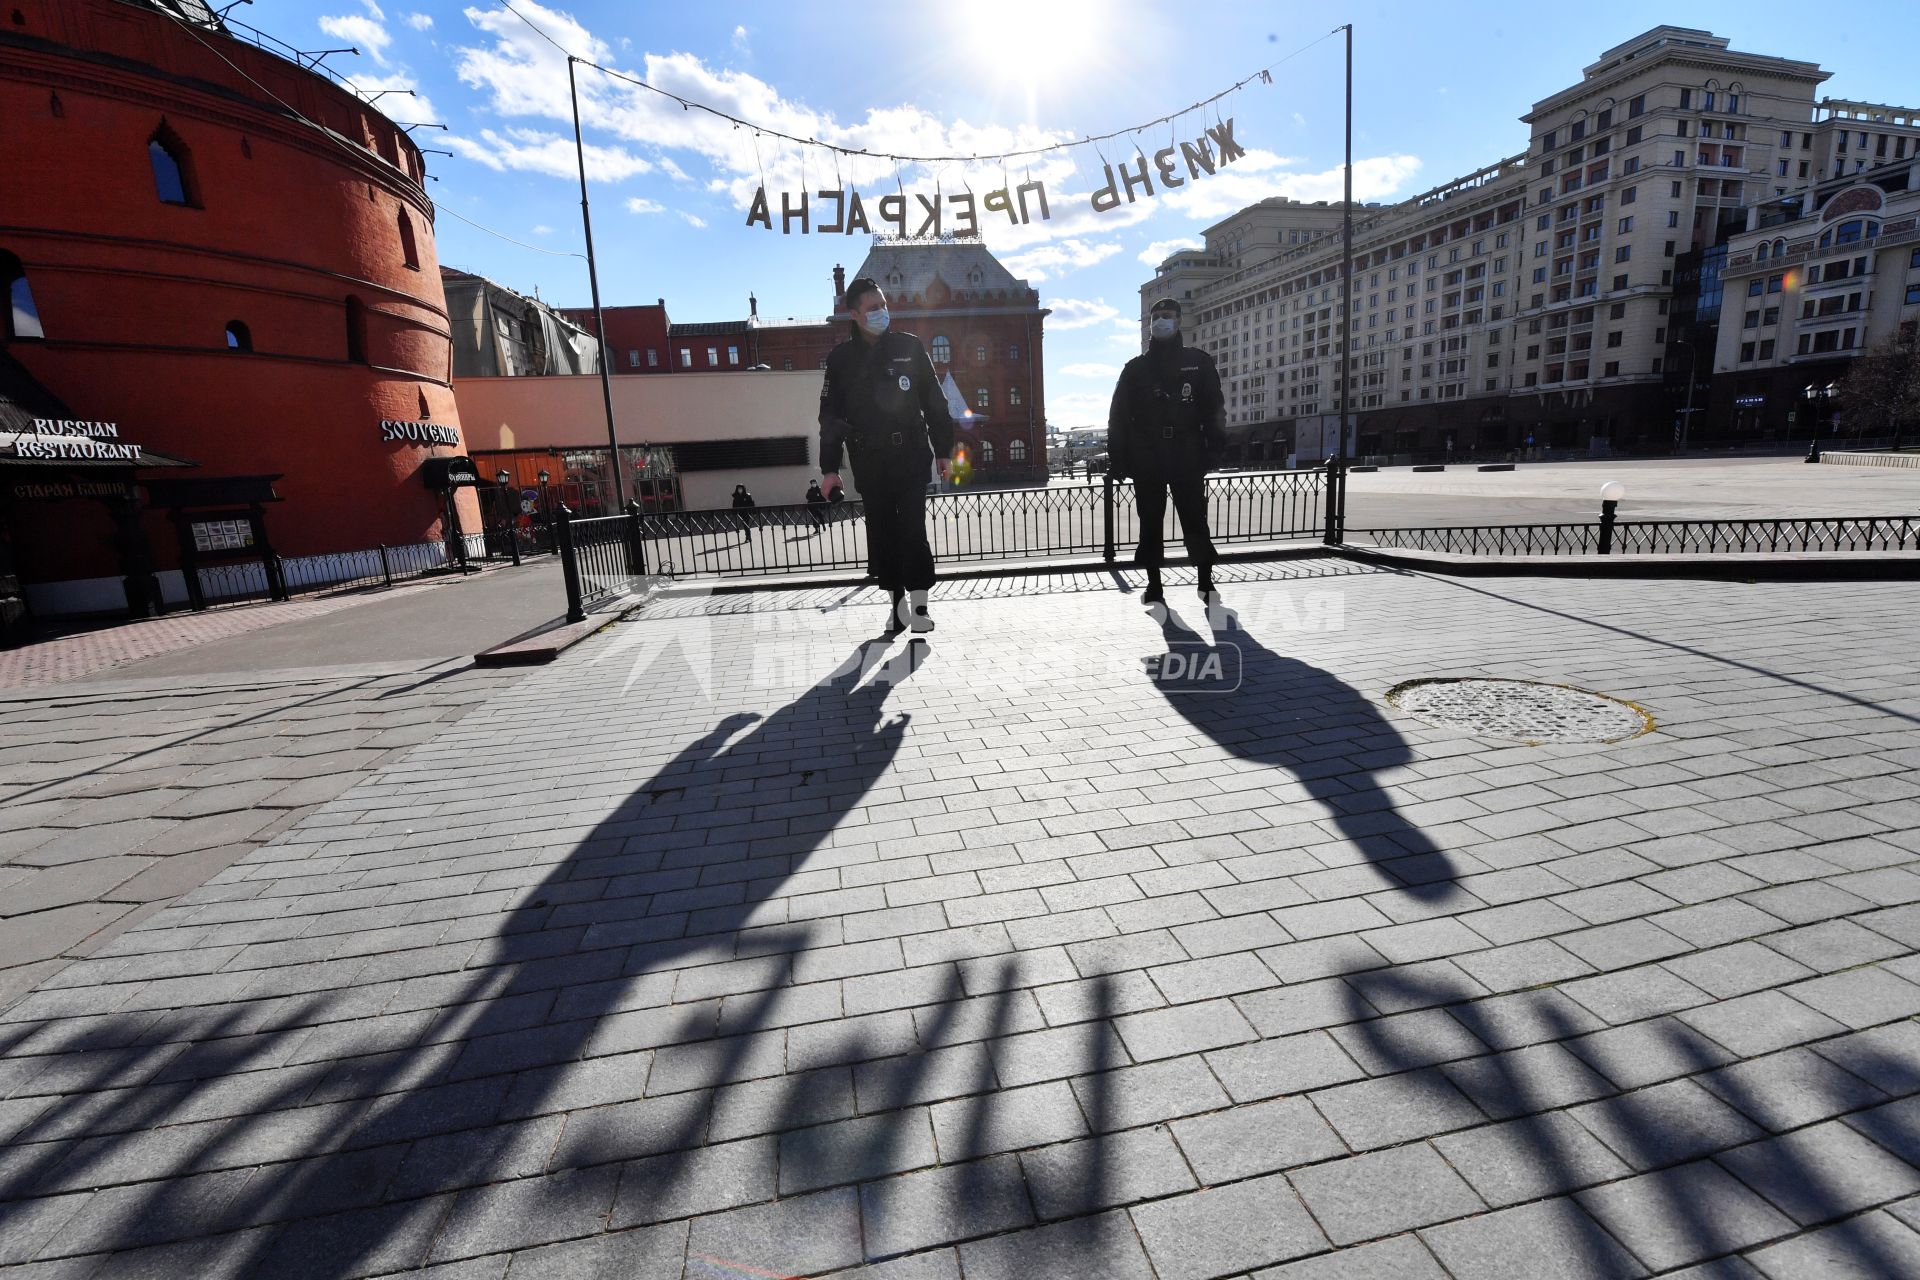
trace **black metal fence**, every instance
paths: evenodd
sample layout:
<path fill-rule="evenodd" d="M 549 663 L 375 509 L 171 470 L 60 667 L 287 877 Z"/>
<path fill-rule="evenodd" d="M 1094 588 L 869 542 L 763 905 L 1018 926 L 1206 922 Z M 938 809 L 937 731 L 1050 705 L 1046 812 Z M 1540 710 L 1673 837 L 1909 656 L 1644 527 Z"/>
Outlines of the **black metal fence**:
<path fill-rule="evenodd" d="M 1099 555 L 1110 561 L 1138 540 L 1139 526 L 1132 481 L 1103 479 L 1020 489 L 966 490 L 929 496 L 926 522 L 934 555 L 943 562 L 971 562 Z M 864 504 L 856 501 L 811 508 L 804 505 L 641 514 L 636 525 L 653 573 L 667 577 L 745 576 L 863 568 L 869 562 Z M 1230 543 L 1320 537 L 1327 531 L 1327 473 L 1325 469 L 1218 474 L 1207 479 L 1209 522 L 1214 541 Z M 1180 537 L 1178 516 L 1168 509 L 1169 539 Z"/>
<path fill-rule="evenodd" d="M 438 541 L 305 556 L 277 557 L 271 565 L 261 560 L 201 566 L 196 570 L 200 604 L 221 604 L 386 586 L 448 570 L 450 564 L 447 543 Z M 476 534 L 470 541 L 469 554 L 478 557 L 487 553 Z"/>
<path fill-rule="evenodd" d="M 1820 517 L 1777 519 L 1611 521 L 1605 518 L 1582 523 L 1351 530 L 1349 541 L 1385 548 L 1486 556 L 1542 556 L 1592 554 L 1714 555 L 1723 554 L 1901 551 L 1920 550 L 1920 516 L 1864 517 Z"/>

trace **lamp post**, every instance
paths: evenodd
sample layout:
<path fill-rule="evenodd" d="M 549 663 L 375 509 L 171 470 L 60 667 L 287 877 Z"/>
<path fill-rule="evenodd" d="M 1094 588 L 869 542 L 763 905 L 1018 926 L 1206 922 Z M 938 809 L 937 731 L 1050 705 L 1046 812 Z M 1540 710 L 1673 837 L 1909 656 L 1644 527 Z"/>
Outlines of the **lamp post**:
<path fill-rule="evenodd" d="M 512 479 L 512 474 L 503 468 L 496 472 L 496 481 L 500 487 L 502 510 L 502 533 L 514 565 L 519 566 L 521 562 L 519 552 L 514 516 L 512 491 L 509 487 Z"/>
<path fill-rule="evenodd" d="M 1599 534 L 1598 553 L 1604 555 L 1611 554 L 1617 506 L 1626 494 L 1625 485 L 1618 481 L 1608 481 L 1602 487 L 1600 493 L 1602 500 Z"/>
<path fill-rule="evenodd" d="M 1697 349 L 1687 336 L 1675 337 L 1675 345 L 1686 347 L 1688 354 L 1687 393 L 1684 408 L 1681 412 L 1681 422 L 1676 426 L 1674 440 L 1676 452 L 1685 448 L 1691 424 L 1691 415 L 1696 411 L 1693 405 L 1696 375 Z"/>
<path fill-rule="evenodd" d="M 550 552 L 554 549 L 552 519 L 550 503 L 549 486 L 551 475 L 549 470 L 542 468 L 537 474 L 540 495 L 539 507 L 546 536 L 547 548 Z"/>

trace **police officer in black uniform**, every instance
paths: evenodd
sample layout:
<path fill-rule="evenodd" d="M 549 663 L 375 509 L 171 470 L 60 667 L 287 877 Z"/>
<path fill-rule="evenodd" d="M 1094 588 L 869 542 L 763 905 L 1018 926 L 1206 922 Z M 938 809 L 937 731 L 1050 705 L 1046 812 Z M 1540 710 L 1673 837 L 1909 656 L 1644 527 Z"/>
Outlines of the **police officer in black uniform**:
<path fill-rule="evenodd" d="M 954 425 L 927 351 L 914 335 L 890 329 L 885 295 L 874 280 L 863 276 L 848 284 L 844 300 L 852 316 L 853 336 L 835 348 L 828 357 L 819 410 L 821 483 L 829 500 L 837 500 L 843 445 L 851 460 L 865 505 L 871 574 L 890 595 L 888 632 L 932 630 L 925 602 L 936 573 L 924 516 L 932 461 L 945 478 L 954 444 Z"/>
<path fill-rule="evenodd" d="M 1170 491 L 1188 554 L 1199 570 L 1199 594 L 1210 600 L 1214 590 L 1211 568 L 1217 556 L 1210 537 L 1204 479 L 1224 454 L 1224 403 L 1215 361 L 1207 351 L 1181 345 L 1179 302 L 1169 296 L 1152 304 L 1148 352 L 1128 362 L 1118 380 L 1110 412 L 1108 446 L 1110 474 L 1134 481 L 1140 528 L 1135 563 L 1148 571 L 1149 582 L 1142 603 L 1163 602 L 1164 512 Z"/>

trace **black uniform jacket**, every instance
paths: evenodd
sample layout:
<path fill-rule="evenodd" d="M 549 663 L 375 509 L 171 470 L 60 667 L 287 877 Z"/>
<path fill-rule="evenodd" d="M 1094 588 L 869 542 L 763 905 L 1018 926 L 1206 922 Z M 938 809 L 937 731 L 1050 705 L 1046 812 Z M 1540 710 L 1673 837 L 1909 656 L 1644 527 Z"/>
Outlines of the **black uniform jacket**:
<path fill-rule="evenodd" d="M 855 337 L 837 346 L 828 357 L 820 402 L 820 467 L 823 473 L 839 471 L 844 448 L 924 447 L 929 441 L 936 456 L 949 456 L 954 444 L 954 425 L 930 357 L 918 339 L 911 334 L 890 330 L 871 343 Z"/>
<path fill-rule="evenodd" d="M 1225 449 L 1224 402 L 1216 366 L 1211 354 L 1196 347 L 1154 348 L 1128 362 L 1117 383 L 1110 410 L 1108 443 L 1109 469 L 1116 477 L 1137 476 L 1169 477 L 1199 473 L 1218 465 Z"/>

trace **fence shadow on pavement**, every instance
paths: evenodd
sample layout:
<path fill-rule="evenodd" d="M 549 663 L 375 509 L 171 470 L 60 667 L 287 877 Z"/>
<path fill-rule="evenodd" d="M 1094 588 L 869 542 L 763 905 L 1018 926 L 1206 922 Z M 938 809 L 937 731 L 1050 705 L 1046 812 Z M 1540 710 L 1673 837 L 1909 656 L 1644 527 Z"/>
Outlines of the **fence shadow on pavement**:
<path fill-rule="evenodd" d="M 1908 1056 L 1855 1042 L 1841 1066 L 1821 1059 L 1818 1082 L 1784 1089 L 1741 1071 L 1742 1060 L 1677 1018 L 1659 1017 L 1609 1028 L 1550 985 L 1491 997 L 1462 977 L 1440 976 L 1424 965 L 1346 975 L 1346 1011 L 1363 1067 L 1407 1101 L 1417 1096 L 1431 1115 L 1460 1114 L 1461 1094 L 1490 1119 L 1470 1128 L 1446 1122 L 1392 1135 L 1399 1142 L 1428 1137 L 1450 1164 L 1465 1170 L 1494 1210 L 1549 1203 L 1555 1208 L 1532 1222 L 1542 1274 L 1554 1271 L 1553 1256 L 1580 1260 L 1583 1274 L 1644 1274 L 1622 1245 L 1654 1272 L 1702 1264 L 1752 1246 L 1841 1223 L 1845 1260 L 1835 1274 L 1893 1276 L 1910 1267 L 1913 1256 L 1872 1230 L 1848 1230 L 1844 1221 L 1913 1191 L 1912 1171 L 1888 1174 L 1920 1156 L 1920 1105 L 1900 1099 L 1920 1086 L 1920 1066 Z M 1448 1017 L 1471 1037 L 1410 1037 L 1376 1009 L 1418 1018 Z M 1838 1146 L 1806 1131 L 1842 1117 L 1855 1121 Z"/>
<path fill-rule="evenodd" d="M 623 1230 L 728 1206 L 703 1201 L 726 1176 L 768 1180 L 749 1201 L 816 1188 L 861 1206 L 868 1238 L 885 1237 L 894 1186 L 871 1178 L 926 1162 L 900 1154 L 929 1123 L 924 1103 L 955 1098 L 953 1212 L 1002 1197 L 1014 1156 L 968 1160 L 1021 1145 L 996 1132 L 994 1038 L 1010 1033 L 1025 986 L 1017 957 L 986 957 L 952 969 L 934 1004 L 912 1010 L 916 1037 L 898 1044 L 863 1024 L 807 1003 L 808 952 L 841 942 L 837 916 L 788 923 L 767 909 L 892 765 L 908 735 L 908 716 L 888 713 L 888 693 L 928 652 L 863 642 L 826 678 L 765 718 L 733 715 L 678 751 L 507 909 L 491 933 L 460 943 L 458 918 L 414 925 L 414 962 L 372 963 L 392 980 L 374 982 L 361 966 L 381 945 L 348 933 L 279 942 L 290 967 L 254 973 L 226 1004 L 0 1025 L 0 1094 L 15 1093 L 0 1115 L 0 1265 L 115 1252 L 110 1268 L 152 1266 L 157 1274 L 341 1279 L 571 1239 L 617 1251 L 646 1233 Z M 815 1086 L 864 1064 L 858 1111 L 876 1113 L 856 1139 L 810 1142 L 798 1119 L 716 1128 L 716 1101 L 730 1084 L 770 1091 L 761 1114 L 843 1120 L 852 1109 L 820 1111 Z M 1101 1200 L 1110 984 L 1091 982 L 1086 1112 L 1095 1119 L 1072 1178 Z M 769 803 L 778 791 L 803 829 L 762 854 L 727 836 L 728 810 Z M 794 1241 L 777 1234 L 730 1263 L 788 1275 Z M 812 1070 L 792 1073 L 768 1048 L 812 1018 Z M 971 1081 L 952 1082 L 953 1047 L 978 1048 Z M 756 1171 L 716 1172 L 730 1156 L 749 1157 Z M 853 1231 L 845 1266 L 863 1261 L 862 1232 Z"/>

